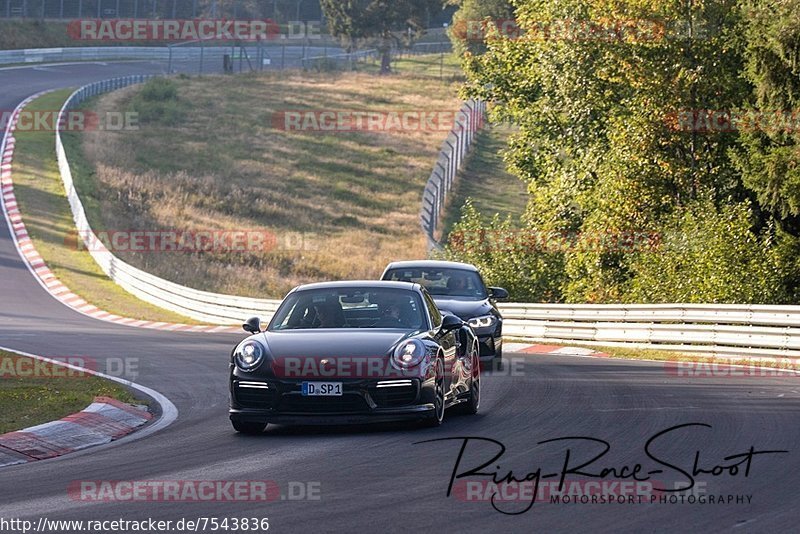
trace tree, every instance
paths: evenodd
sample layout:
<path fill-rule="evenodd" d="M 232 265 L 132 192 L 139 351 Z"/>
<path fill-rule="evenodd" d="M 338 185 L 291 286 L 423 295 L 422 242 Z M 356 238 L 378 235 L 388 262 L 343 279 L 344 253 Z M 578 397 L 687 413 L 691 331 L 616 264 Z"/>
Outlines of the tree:
<path fill-rule="evenodd" d="M 417 35 L 424 32 L 428 15 L 435 9 L 441 9 L 443 0 L 322 0 L 321 4 L 331 34 L 347 41 L 348 47 L 352 47 L 360 39 L 378 39 L 377 47 L 381 55 L 381 74 L 391 73 L 391 51 L 393 46 L 397 46 L 411 35 Z"/>
<path fill-rule="evenodd" d="M 800 0 L 512 0 L 520 34 L 489 37 L 484 54 L 465 54 L 463 63 L 469 79 L 463 95 L 489 100 L 493 121 L 509 121 L 520 126 L 504 154 L 509 170 L 527 182 L 531 200 L 519 226 L 527 236 L 574 235 L 562 249 L 563 277 L 549 276 L 539 253 L 524 248 L 491 260 L 516 262 L 517 285 L 531 288 L 532 294 L 557 295 L 569 302 L 617 302 L 635 299 L 699 298 L 720 301 L 796 300 L 800 255 L 800 124 L 797 113 L 782 116 L 788 127 L 750 132 L 708 123 L 710 117 L 743 109 L 770 113 L 797 110 L 800 98 Z M 665 243 L 662 256 L 652 254 L 643 236 L 672 236 L 684 234 Z M 625 243 L 632 235 L 639 248 Z M 683 262 L 680 254 L 699 260 Z M 686 293 L 696 287 L 697 297 Z"/>
<path fill-rule="evenodd" d="M 499 27 L 505 27 L 507 31 L 515 32 L 516 26 L 514 19 L 514 9 L 509 0 L 452 0 L 448 3 L 459 5 L 459 9 L 454 15 L 452 23 L 448 31 L 454 50 L 457 54 L 462 55 L 466 52 L 474 53 L 481 53 L 485 51 L 485 40 L 490 34 L 491 26 Z"/>
<path fill-rule="evenodd" d="M 744 33 L 747 39 L 747 62 L 746 77 L 755 85 L 754 98 L 744 106 L 743 118 L 753 118 L 742 124 L 741 140 L 742 150 L 736 154 L 735 160 L 743 175 L 744 183 L 756 193 L 760 204 L 794 227 L 795 233 L 800 233 L 800 113 L 798 109 L 800 105 L 800 0 L 747 0 L 745 4 L 749 17 Z"/>

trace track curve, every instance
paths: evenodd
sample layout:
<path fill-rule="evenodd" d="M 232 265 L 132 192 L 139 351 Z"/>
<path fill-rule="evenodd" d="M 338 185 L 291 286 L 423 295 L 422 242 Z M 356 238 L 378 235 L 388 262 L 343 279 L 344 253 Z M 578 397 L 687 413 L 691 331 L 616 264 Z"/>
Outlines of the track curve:
<path fill-rule="evenodd" d="M 269 517 L 273 530 L 312 532 L 415 529 L 474 532 L 498 529 L 523 532 L 542 529 L 611 531 L 724 530 L 793 532 L 800 516 L 795 503 L 800 494 L 794 483 L 800 468 L 800 453 L 794 448 L 800 441 L 800 377 L 698 379 L 673 377 L 661 364 L 551 356 L 527 356 L 509 373 L 484 377 L 481 415 L 474 417 L 449 417 L 441 428 L 424 430 L 386 426 L 325 429 L 270 427 L 263 436 L 251 437 L 234 434 L 227 420 L 227 358 L 231 345 L 244 335 L 176 333 L 136 329 L 92 320 L 65 307 L 40 288 L 18 256 L 5 224 L 0 224 L 0 345 L 49 357 L 81 355 L 97 358 L 138 358 L 140 383 L 168 395 L 181 416 L 166 429 L 141 440 L 0 470 L 0 518 L 112 520 L 121 518 L 173 520 L 202 517 Z M 749 448 L 788 449 L 789 454 L 755 459 L 750 476 L 706 478 L 709 492 L 753 495 L 751 504 L 537 505 L 518 517 L 499 514 L 486 502 L 465 502 L 445 494 L 458 449 L 454 441 L 413 445 L 417 441 L 456 436 L 479 436 L 502 441 L 508 449 L 502 464 L 523 474 L 544 463 L 552 466 L 561 455 L 544 452 L 535 442 L 567 435 L 597 437 L 613 444 L 607 458 L 615 466 L 646 461 L 643 449 L 646 439 L 670 426 L 694 422 L 708 423 L 714 428 L 683 433 L 661 446 L 665 456 L 691 459 L 696 449 L 706 458 L 718 460 Z M 81 480 L 187 480 L 275 480 L 281 487 L 291 481 L 319 483 L 320 500 L 256 502 L 79 502 L 66 493 L 71 482 Z M 162 65 L 143 63 L 111 63 L 0 70 L 3 89 L 0 109 L 11 109 L 31 93 L 126 74 L 158 72 Z"/>

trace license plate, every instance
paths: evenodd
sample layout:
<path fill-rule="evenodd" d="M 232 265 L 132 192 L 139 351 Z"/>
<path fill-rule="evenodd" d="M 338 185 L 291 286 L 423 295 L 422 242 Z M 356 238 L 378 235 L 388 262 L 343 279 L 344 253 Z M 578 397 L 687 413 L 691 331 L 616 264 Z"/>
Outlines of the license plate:
<path fill-rule="evenodd" d="M 342 396 L 342 383 L 338 382 L 302 382 L 302 396 Z"/>

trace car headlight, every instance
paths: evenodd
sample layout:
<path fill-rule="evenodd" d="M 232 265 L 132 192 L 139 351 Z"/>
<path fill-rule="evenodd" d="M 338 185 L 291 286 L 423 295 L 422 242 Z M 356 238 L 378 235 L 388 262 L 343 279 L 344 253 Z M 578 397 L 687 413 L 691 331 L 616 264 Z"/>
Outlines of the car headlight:
<path fill-rule="evenodd" d="M 495 325 L 497 321 L 496 317 L 492 315 L 487 315 L 469 319 L 468 323 L 471 327 L 476 328 L 483 328 L 490 327 Z"/>
<path fill-rule="evenodd" d="M 425 344 L 415 338 L 401 343 L 396 347 L 392 356 L 392 360 L 396 367 L 403 369 L 407 369 L 419 365 L 423 360 L 427 351 Z"/>
<path fill-rule="evenodd" d="M 235 351 L 234 358 L 237 366 L 244 371 L 252 371 L 260 364 L 264 356 L 264 350 L 260 344 L 254 341 L 246 341 L 239 345 Z"/>

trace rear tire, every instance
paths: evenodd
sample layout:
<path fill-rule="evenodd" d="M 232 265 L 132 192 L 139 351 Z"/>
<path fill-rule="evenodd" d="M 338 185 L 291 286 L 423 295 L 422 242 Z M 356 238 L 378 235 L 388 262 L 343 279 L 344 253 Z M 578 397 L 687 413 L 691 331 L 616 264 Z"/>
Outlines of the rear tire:
<path fill-rule="evenodd" d="M 473 353 L 473 366 L 477 366 L 477 372 L 473 371 L 473 377 L 470 386 L 470 395 L 466 403 L 462 403 L 460 406 L 461 413 L 468 415 L 474 415 L 478 413 L 480 405 L 480 362 L 479 353 L 476 349 Z"/>
<path fill-rule="evenodd" d="M 473 378 L 469 400 L 463 404 L 462 412 L 466 415 L 475 415 L 478 413 L 480 405 L 480 378 Z"/>
<path fill-rule="evenodd" d="M 266 428 L 267 424 L 263 423 L 259 423 L 238 421 L 231 421 L 233 427 L 237 432 L 250 435 L 254 435 L 261 434 Z"/>

